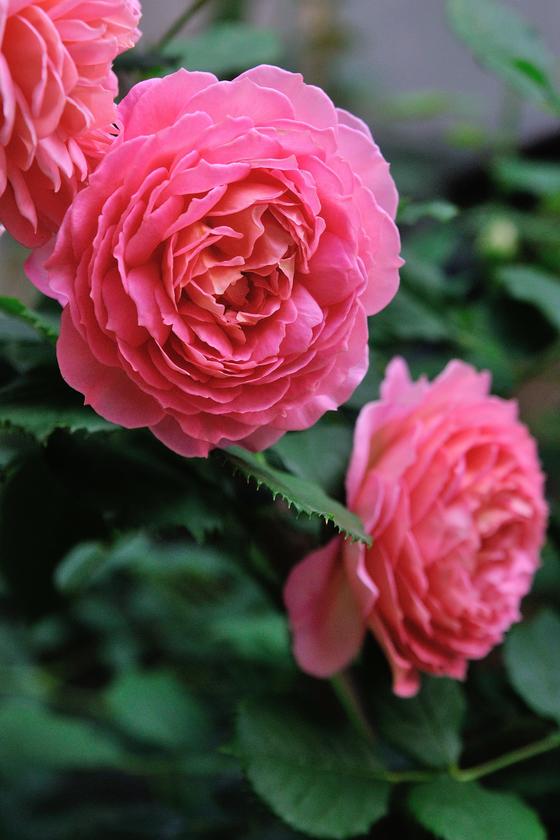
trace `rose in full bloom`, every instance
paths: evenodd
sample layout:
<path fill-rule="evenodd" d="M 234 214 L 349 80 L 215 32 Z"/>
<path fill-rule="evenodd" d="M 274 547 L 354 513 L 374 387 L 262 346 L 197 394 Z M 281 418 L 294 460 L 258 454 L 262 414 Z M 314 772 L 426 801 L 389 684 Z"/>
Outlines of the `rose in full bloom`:
<path fill-rule="evenodd" d="M 383 648 L 392 670 L 396 694 L 407 697 L 418 692 L 420 671 L 463 679 L 469 659 L 481 658 L 500 641 L 511 624 L 520 619 L 519 606 L 537 568 L 546 522 L 543 482 L 534 440 L 517 418 L 517 403 L 489 395 L 489 376 L 460 361 L 452 361 L 431 384 L 425 378 L 413 383 L 403 360 L 395 358 L 389 366 L 381 390 L 381 399 L 364 406 L 357 422 L 346 487 L 348 504 L 362 519 L 372 539 L 371 548 L 337 538 L 311 554 L 292 570 L 284 593 L 294 637 L 295 656 L 303 670 L 322 678 L 337 672 L 356 656 L 368 628 Z"/>
<path fill-rule="evenodd" d="M 114 97 L 117 91 L 117 81 L 111 69 L 112 62 L 121 52 L 133 46 L 140 35 L 136 27 L 140 16 L 139 0 L 0 0 L 0 221 L 15 238 L 28 247 L 36 247 L 46 242 L 59 227 L 62 217 L 78 186 L 86 177 L 92 161 L 106 146 L 115 117 Z"/>
<path fill-rule="evenodd" d="M 188 456 L 206 456 L 211 448 L 239 444 L 256 451 L 274 443 L 286 430 L 304 429 L 346 400 L 364 376 L 368 362 L 367 318 L 389 303 L 398 286 L 399 238 L 394 220 L 398 197 L 386 163 L 363 122 L 336 108 L 320 89 L 305 84 L 301 76 L 263 65 L 225 83 L 208 73 L 183 71 L 137 85 L 119 106 L 120 134 L 68 211 L 44 275 L 32 269 L 34 280 L 64 304 L 57 356 L 63 376 L 101 416 L 128 428 L 147 427 L 172 450 Z"/>

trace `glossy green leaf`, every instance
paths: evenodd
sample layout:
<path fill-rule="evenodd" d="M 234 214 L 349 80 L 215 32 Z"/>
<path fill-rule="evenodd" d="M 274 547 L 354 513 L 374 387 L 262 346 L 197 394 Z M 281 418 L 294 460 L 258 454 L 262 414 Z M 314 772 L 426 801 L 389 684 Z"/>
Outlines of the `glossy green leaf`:
<path fill-rule="evenodd" d="M 381 768 L 368 746 L 351 731 L 334 732 L 279 706 L 267 706 L 253 702 L 243 705 L 238 715 L 235 751 L 241 761 L 254 788 L 278 816 L 294 828 L 312 837 L 327 838 L 345 838 L 364 833 L 387 812 L 390 784 L 378 779 Z"/>
<path fill-rule="evenodd" d="M 549 610 L 544 610 L 535 619 L 518 624 L 510 631 L 505 644 L 505 661 L 511 683 L 530 708 L 539 714 L 560 721 L 560 617 Z"/>
<path fill-rule="evenodd" d="M 375 704 L 377 725 L 382 735 L 390 743 L 418 760 L 421 764 L 433 767 L 446 767 L 457 762 L 461 752 L 461 729 L 465 713 L 466 704 L 461 688 L 452 680 L 440 678 L 425 678 L 418 696 L 407 699 L 400 699 L 392 695 L 384 697 L 382 701 Z"/>
<path fill-rule="evenodd" d="M 408 805 L 413 815 L 422 826 L 442 840 L 545 840 L 545 833 L 536 813 L 515 795 L 487 790 L 475 782 L 463 783 L 445 778 L 416 786 L 409 792 Z"/>

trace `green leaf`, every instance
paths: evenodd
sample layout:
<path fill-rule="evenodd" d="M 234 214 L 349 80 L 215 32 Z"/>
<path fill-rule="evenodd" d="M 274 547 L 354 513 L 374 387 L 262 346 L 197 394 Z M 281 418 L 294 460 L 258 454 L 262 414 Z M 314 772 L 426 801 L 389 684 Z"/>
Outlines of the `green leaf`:
<path fill-rule="evenodd" d="M 539 309 L 551 324 L 560 330 L 560 278 L 528 265 L 507 265 L 498 269 L 495 276 L 513 298 L 530 303 Z"/>
<path fill-rule="evenodd" d="M 288 629 L 286 619 L 282 616 L 271 612 L 254 615 L 247 613 L 240 615 L 227 615 L 217 618 L 211 625 L 211 634 L 216 643 L 224 649 L 231 649 L 239 657 L 275 665 L 279 662 L 290 663 L 290 647 Z"/>
<path fill-rule="evenodd" d="M 421 825 L 443 840 L 546 840 L 546 835 L 536 813 L 515 795 L 487 790 L 474 782 L 463 783 L 444 778 L 413 787 L 409 795 L 408 804 L 412 813 Z"/>
<path fill-rule="evenodd" d="M 428 678 L 423 680 L 421 691 L 417 696 L 409 699 L 401 699 L 391 696 L 376 702 L 376 721 L 380 732 L 390 743 L 417 759 L 422 764 L 430 767 L 443 768 L 458 762 L 461 751 L 461 740 L 460 733 L 465 713 L 465 701 L 461 689 L 454 680 L 439 678 Z"/>
<path fill-rule="evenodd" d="M 212 72 L 218 75 L 223 75 L 230 72 L 238 72 L 263 63 L 276 63 L 281 58 L 283 51 L 281 42 L 276 32 L 271 29 L 260 29 L 241 22 L 224 23 L 213 26 L 205 31 L 186 40 L 174 40 L 167 45 L 163 53 L 164 57 L 178 60 L 179 65 L 192 70 L 199 70 Z"/>
<path fill-rule="evenodd" d="M 163 748 L 179 750 L 185 747 L 192 749 L 201 746 L 208 734 L 208 721 L 204 710 L 177 678 L 169 671 L 162 669 L 150 671 L 131 670 L 120 674 L 105 693 L 105 703 L 114 722 L 131 736 Z"/>
<path fill-rule="evenodd" d="M 46 368 L 37 370 L 0 389 L 0 427 L 21 429 L 43 442 L 55 429 L 65 429 L 72 432 L 85 431 L 90 433 L 114 430 L 118 428 L 96 414 L 88 407 L 83 405 L 83 398 L 66 386 L 56 371 Z"/>
<path fill-rule="evenodd" d="M 47 319 L 43 316 L 27 307 L 15 297 L 0 296 L 0 312 L 6 315 L 24 322 L 33 327 L 39 335 L 53 343 L 55 343 L 58 337 L 58 330 L 53 322 Z"/>
<path fill-rule="evenodd" d="M 258 456 L 238 447 L 230 447 L 226 452 L 228 458 L 239 471 L 256 482 L 258 488 L 262 485 L 268 488 L 275 498 L 279 496 L 299 513 L 321 516 L 326 522 L 331 522 L 338 530 L 353 540 L 357 540 L 369 545 L 372 539 L 364 532 L 360 519 L 341 504 L 327 496 L 319 486 L 283 471 L 272 468 L 266 461 L 263 455 Z"/>
<path fill-rule="evenodd" d="M 447 0 L 447 14 L 451 26 L 459 38 L 465 42 L 481 65 L 495 73 L 521 95 L 531 99 L 540 104 L 560 110 L 560 97 L 552 86 L 551 77 L 554 71 L 554 57 L 534 30 L 511 7 L 495 0 Z"/>
<path fill-rule="evenodd" d="M 506 157 L 500 157 L 493 163 L 491 171 L 496 182 L 509 190 L 526 192 L 535 195 L 544 197 L 560 193 L 560 164 L 553 162 L 548 162 Z"/>
<path fill-rule="evenodd" d="M 0 705 L 0 730 L 2 734 L 0 750 L 0 767 L 9 773 L 14 768 L 28 769 L 32 767 L 79 768 L 121 766 L 125 759 L 125 754 L 114 740 L 87 722 L 54 713 L 41 706 L 11 700 Z"/>
<path fill-rule="evenodd" d="M 443 223 L 450 221 L 458 215 L 458 208 L 453 204 L 444 200 L 433 200 L 422 202 L 403 202 L 399 205 L 398 220 L 399 224 L 413 225 L 424 219 L 431 219 Z"/>
<path fill-rule="evenodd" d="M 452 97 L 446 93 L 439 90 L 426 89 L 403 93 L 393 93 L 390 99 L 379 104 L 385 116 L 392 120 L 427 120 L 459 110 L 465 110 L 457 105 L 464 106 L 464 104 L 458 97 Z"/>
<path fill-rule="evenodd" d="M 103 582 L 114 572 L 124 570 L 143 575 L 156 579 L 169 580 L 180 577 L 211 579 L 228 568 L 227 562 L 213 549 L 183 542 L 171 543 L 161 543 L 151 539 L 143 533 L 133 533 L 124 535 L 112 545 L 108 546 L 98 542 L 87 542 L 81 543 L 71 549 L 58 566 L 55 573 L 55 582 L 60 591 L 71 594 L 82 591 L 95 584 Z"/>
<path fill-rule="evenodd" d="M 530 708 L 539 714 L 560 721 L 560 617 L 551 611 L 545 609 L 533 620 L 524 622 L 516 626 L 510 631 L 505 644 L 505 661 L 511 683 Z"/>
<path fill-rule="evenodd" d="M 340 417 L 334 414 L 326 414 L 319 422 L 306 431 L 289 433 L 283 436 L 273 448 L 280 457 L 286 468 L 299 477 L 318 484 L 327 492 L 335 492 L 339 489 L 347 468 L 352 448 L 353 428 Z"/>
<path fill-rule="evenodd" d="M 536 574 L 533 583 L 532 590 L 532 594 L 550 599 L 560 600 L 560 554 L 555 548 L 550 540 L 544 546 L 541 553 L 541 565 Z"/>
<path fill-rule="evenodd" d="M 451 336 L 447 316 L 437 311 L 426 304 L 409 291 L 401 287 L 398 294 L 387 308 L 376 316 L 373 326 L 373 340 L 393 341 L 396 339 L 435 342 L 450 340 Z"/>
<path fill-rule="evenodd" d="M 295 829 L 320 838 L 345 838 L 364 833 L 387 812 L 390 784 L 378 779 L 381 768 L 368 746 L 351 731 L 341 732 L 319 726 L 280 706 L 266 706 L 252 702 L 243 706 L 238 714 L 235 751 L 241 761 L 254 788 L 275 813 Z"/>

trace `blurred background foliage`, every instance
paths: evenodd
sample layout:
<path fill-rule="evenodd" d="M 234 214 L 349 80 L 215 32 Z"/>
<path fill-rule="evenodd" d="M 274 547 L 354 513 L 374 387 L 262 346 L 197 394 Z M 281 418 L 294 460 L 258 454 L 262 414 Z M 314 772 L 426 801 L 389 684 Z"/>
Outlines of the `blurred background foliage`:
<path fill-rule="evenodd" d="M 502 102 L 495 126 L 487 126 L 484 88 L 475 100 L 435 89 L 394 93 L 351 69 L 359 32 L 346 23 L 336 0 L 302 0 L 297 5 L 298 37 L 256 25 L 244 0 L 197 0 L 166 31 L 144 41 L 117 64 L 122 86 L 181 67 L 213 71 L 226 78 L 262 61 L 304 71 L 307 81 L 322 85 L 338 103 L 371 120 L 402 194 L 399 215 L 405 259 L 401 291 L 387 310 L 372 321 L 371 372 L 347 405 L 305 433 L 288 434 L 262 459 L 245 462 L 216 453 L 206 462 L 178 458 L 142 432 L 122 432 L 96 417 L 61 380 L 55 362 L 56 306 L 35 299 L 4 236 L 1 286 L 35 308 L 5 297 L 0 300 L 0 566 L 0 836 L 9 840 L 93 840 L 114 838 L 287 840 L 309 833 L 319 836 L 464 840 L 530 840 L 559 836 L 560 744 L 560 159 L 558 63 L 542 39 L 508 2 L 448 0 L 438 14 L 501 89 Z M 466 685 L 428 679 L 417 701 L 390 698 L 388 669 L 371 639 L 353 673 L 354 689 L 379 737 L 370 749 L 345 685 L 314 681 L 298 673 L 291 659 L 280 588 L 289 568 L 333 528 L 318 517 L 295 516 L 281 496 L 297 501 L 298 480 L 309 480 L 343 503 L 342 481 L 358 409 L 376 396 L 385 365 L 395 353 L 405 356 L 415 374 L 435 375 L 454 356 L 492 371 L 495 392 L 519 399 L 523 417 L 539 440 L 552 514 L 550 536 L 532 594 L 523 602 L 527 621 L 511 633 L 504 648 L 471 667 Z M 527 145 L 520 121 L 525 100 L 544 113 L 540 137 Z M 437 140 L 428 142 L 422 127 L 434 120 Z M 279 490 L 276 501 L 247 474 Z M 322 510 L 319 499 L 298 508 Z M 420 128 L 402 135 L 403 122 Z"/>

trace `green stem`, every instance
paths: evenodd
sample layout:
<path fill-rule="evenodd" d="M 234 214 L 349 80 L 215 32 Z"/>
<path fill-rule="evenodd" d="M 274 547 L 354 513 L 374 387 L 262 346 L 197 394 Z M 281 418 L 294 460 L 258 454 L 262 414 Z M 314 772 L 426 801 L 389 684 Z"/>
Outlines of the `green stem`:
<path fill-rule="evenodd" d="M 171 25 L 163 34 L 154 47 L 155 51 L 161 51 L 206 4 L 209 0 L 195 0 L 185 10 Z"/>
<path fill-rule="evenodd" d="M 331 685 L 340 703 L 344 709 L 350 722 L 357 733 L 370 743 L 375 742 L 375 736 L 372 728 L 365 714 L 350 675 L 348 671 L 344 671 L 337 674 L 330 679 Z"/>
<path fill-rule="evenodd" d="M 476 766 L 462 770 L 457 767 L 448 768 L 450 775 L 458 781 L 465 782 L 473 781 L 477 779 L 491 774 L 515 764 L 560 747 L 560 729 L 537 741 Z"/>

